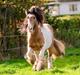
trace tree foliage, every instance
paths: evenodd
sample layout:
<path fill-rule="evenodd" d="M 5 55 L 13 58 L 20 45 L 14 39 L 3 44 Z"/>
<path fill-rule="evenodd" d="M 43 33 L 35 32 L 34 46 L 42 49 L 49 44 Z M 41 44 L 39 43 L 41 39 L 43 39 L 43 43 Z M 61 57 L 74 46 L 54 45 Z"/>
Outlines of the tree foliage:
<path fill-rule="evenodd" d="M 25 42 L 26 38 L 25 36 L 21 36 L 18 30 L 17 26 L 22 24 L 19 22 L 23 22 L 21 21 L 25 18 L 25 14 L 24 11 L 29 9 L 32 5 L 37 5 L 41 6 L 44 2 L 45 1 L 37 0 L 0 0 L 0 52 L 3 51 L 4 51 L 3 54 L 6 50 L 8 53 L 8 55 L 13 53 L 13 51 L 9 51 L 7 50 L 12 50 L 13 47 L 15 52 L 16 51 L 19 50 L 18 55 L 21 53 L 22 47 L 26 46 L 26 40 Z M 18 50 L 15 50 L 16 49 Z"/>

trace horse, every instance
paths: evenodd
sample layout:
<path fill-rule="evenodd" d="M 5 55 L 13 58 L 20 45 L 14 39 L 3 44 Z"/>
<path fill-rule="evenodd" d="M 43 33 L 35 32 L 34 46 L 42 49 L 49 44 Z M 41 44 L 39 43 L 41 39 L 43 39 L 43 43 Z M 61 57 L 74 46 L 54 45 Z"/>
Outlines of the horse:
<path fill-rule="evenodd" d="M 53 32 L 53 28 L 51 27 L 52 26 L 46 23 L 44 23 L 44 17 L 43 12 L 40 7 L 36 6 L 32 6 L 28 11 L 29 12 L 25 11 L 26 17 L 24 20 L 21 30 L 23 33 L 26 32 L 27 32 L 27 51 L 25 55 L 23 56 L 26 58 L 33 64 L 33 70 L 39 71 L 40 69 L 41 71 L 42 64 L 45 63 L 43 62 L 47 60 L 45 60 L 45 56 L 44 54 L 46 50 L 48 53 L 48 57 L 47 61 L 48 65 L 48 69 L 52 68 L 52 59 L 55 60 L 56 58 L 65 54 L 65 47 L 63 43 L 55 38 Z"/>

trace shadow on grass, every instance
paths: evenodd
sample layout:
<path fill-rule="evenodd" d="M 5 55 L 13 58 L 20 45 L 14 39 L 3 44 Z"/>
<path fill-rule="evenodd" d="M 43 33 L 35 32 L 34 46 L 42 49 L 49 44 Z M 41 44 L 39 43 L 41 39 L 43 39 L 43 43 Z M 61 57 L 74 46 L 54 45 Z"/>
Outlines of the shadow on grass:
<path fill-rule="evenodd" d="M 50 72 L 55 73 L 61 73 L 59 74 L 67 73 L 67 71 L 65 71 L 61 70 L 57 68 L 54 70 Z"/>

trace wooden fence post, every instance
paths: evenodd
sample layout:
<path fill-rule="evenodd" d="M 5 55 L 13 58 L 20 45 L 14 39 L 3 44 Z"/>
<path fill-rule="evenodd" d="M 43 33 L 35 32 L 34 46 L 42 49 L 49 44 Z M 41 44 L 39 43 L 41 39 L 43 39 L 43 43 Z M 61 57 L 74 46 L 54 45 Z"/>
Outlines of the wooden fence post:
<path fill-rule="evenodd" d="M 6 34 L 6 25 L 7 13 L 7 4 L 6 6 L 4 15 L 4 19 L 3 30 L 3 34 L 4 32 L 3 37 L 3 46 L 5 52 L 7 49 L 6 36 L 5 38 Z"/>

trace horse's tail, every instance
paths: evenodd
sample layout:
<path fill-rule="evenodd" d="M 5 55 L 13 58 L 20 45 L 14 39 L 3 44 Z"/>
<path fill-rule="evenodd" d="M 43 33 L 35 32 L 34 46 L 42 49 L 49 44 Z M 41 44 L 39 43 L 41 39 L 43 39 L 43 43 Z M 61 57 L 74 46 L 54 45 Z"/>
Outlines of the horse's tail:
<path fill-rule="evenodd" d="M 65 48 L 64 44 L 60 41 L 56 39 L 54 39 L 54 43 L 53 43 L 55 48 L 59 54 L 61 57 L 61 55 L 65 55 Z"/>
<path fill-rule="evenodd" d="M 53 42 L 53 48 L 51 49 L 54 49 L 50 51 L 52 52 L 51 55 L 52 53 L 52 58 L 55 59 L 60 56 L 66 55 L 65 54 L 65 48 L 64 43 L 63 43 L 60 41 L 56 39 L 54 39 Z"/>

